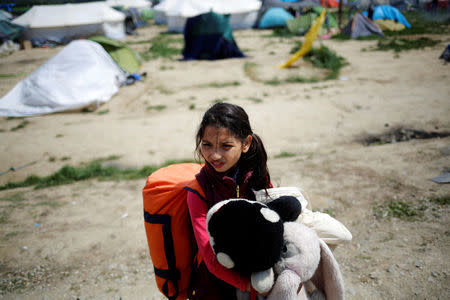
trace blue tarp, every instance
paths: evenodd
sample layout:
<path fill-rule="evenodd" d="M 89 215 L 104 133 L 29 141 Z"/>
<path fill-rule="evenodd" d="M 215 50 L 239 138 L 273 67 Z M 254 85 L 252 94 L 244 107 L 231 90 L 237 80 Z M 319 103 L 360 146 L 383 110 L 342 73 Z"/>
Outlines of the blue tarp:
<path fill-rule="evenodd" d="M 406 19 L 399 10 L 392 6 L 388 5 L 379 5 L 374 8 L 373 17 L 372 15 L 372 20 L 383 19 L 393 20 L 404 25 L 405 27 L 410 28 L 411 28 L 411 26 Z M 367 18 L 368 14 L 369 13 L 365 12 L 363 13 Z"/>
<path fill-rule="evenodd" d="M 285 9 L 281 7 L 273 7 L 269 9 L 268 9 L 262 17 L 259 23 L 258 28 L 266 28 L 281 27 L 285 27 L 287 22 L 285 21 L 290 20 L 295 18 Z"/>

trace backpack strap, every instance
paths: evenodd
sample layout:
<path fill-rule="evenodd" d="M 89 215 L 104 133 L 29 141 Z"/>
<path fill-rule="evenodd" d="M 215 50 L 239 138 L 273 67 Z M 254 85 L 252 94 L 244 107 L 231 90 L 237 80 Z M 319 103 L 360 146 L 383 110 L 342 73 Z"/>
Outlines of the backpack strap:
<path fill-rule="evenodd" d="M 176 266 L 175 252 L 173 239 L 170 221 L 170 216 L 166 214 L 162 215 L 158 214 L 151 214 L 145 211 L 144 212 L 144 218 L 145 222 L 153 224 L 161 224 L 164 237 L 164 249 L 168 266 L 168 270 L 165 270 L 154 267 L 155 275 L 165 279 L 162 289 L 163 293 L 167 296 L 169 300 L 175 300 L 178 296 L 179 293 L 178 280 L 180 280 L 180 273 Z M 175 292 L 173 296 L 169 296 L 169 282 L 173 282 L 172 283 L 175 289 Z"/>

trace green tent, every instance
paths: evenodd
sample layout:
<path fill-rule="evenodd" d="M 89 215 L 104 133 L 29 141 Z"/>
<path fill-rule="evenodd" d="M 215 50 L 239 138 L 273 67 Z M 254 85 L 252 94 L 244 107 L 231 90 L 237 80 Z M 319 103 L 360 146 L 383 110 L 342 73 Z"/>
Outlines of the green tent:
<path fill-rule="evenodd" d="M 295 34 L 304 35 L 309 29 L 314 22 L 320 14 L 325 8 L 319 6 L 311 8 L 311 10 L 293 19 L 286 21 L 287 28 L 290 32 Z M 325 21 L 319 33 L 322 34 L 326 33 L 327 29 L 332 28 L 338 28 L 338 24 L 336 19 L 332 14 L 327 13 Z"/>
<path fill-rule="evenodd" d="M 122 42 L 111 39 L 104 36 L 94 36 L 87 39 L 98 42 L 110 55 L 117 64 L 124 70 L 129 73 L 137 73 L 142 63 L 139 54 L 136 52 L 126 44 Z"/>
<path fill-rule="evenodd" d="M 12 23 L 7 20 L 0 20 L 0 44 L 5 41 L 8 40 L 14 40 L 19 38 L 23 30 L 23 27 Z"/>

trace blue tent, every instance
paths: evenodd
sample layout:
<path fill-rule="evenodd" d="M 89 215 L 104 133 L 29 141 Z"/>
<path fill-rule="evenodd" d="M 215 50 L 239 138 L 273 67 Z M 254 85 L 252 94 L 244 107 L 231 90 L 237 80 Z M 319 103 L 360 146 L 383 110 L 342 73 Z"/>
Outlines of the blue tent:
<path fill-rule="evenodd" d="M 411 26 L 406 19 L 398 9 L 392 6 L 388 5 L 379 5 L 374 8 L 373 17 L 372 15 L 372 20 L 383 19 L 393 20 L 404 25 L 405 27 L 410 28 L 411 28 Z M 367 12 L 363 12 L 366 17 L 368 16 Z"/>
<path fill-rule="evenodd" d="M 217 14 L 213 12 L 210 12 L 187 19 L 184 31 L 184 37 L 185 45 L 183 51 L 183 60 L 206 59 L 211 60 L 238 57 L 244 57 L 245 55 L 241 52 L 233 38 L 232 29 L 229 20 L 229 15 L 225 15 Z"/>
<path fill-rule="evenodd" d="M 272 7 L 267 10 L 262 17 L 259 22 L 258 28 L 266 28 L 281 27 L 285 27 L 286 25 L 286 21 L 290 20 L 295 18 L 284 8 L 280 7 Z"/>

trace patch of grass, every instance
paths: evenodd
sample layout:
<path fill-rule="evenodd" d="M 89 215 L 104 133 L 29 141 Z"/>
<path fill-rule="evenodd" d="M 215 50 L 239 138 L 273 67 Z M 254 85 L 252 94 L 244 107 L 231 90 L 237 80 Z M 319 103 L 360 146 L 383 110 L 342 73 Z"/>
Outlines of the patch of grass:
<path fill-rule="evenodd" d="M 318 67 L 316 68 L 326 69 L 330 71 L 328 75 L 323 80 L 329 80 L 338 78 L 340 69 L 348 64 L 344 58 L 338 55 L 333 51 L 327 47 L 321 44 L 320 48 L 312 48 L 304 57 L 305 61 L 311 62 L 313 66 Z M 302 42 L 300 42 L 291 49 L 291 53 L 294 53 L 300 49 L 302 45 Z M 316 81 L 307 81 L 310 82 L 318 82 Z"/>
<path fill-rule="evenodd" d="M 373 209 L 375 216 L 379 218 L 390 218 L 392 217 L 404 220 L 412 221 L 423 217 L 424 211 L 429 207 L 423 204 L 417 205 L 408 203 L 401 201 L 389 201 L 384 204 L 376 206 Z"/>
<path fill-rule="evenodd" d="M 161 72 L 162 71 L 168 70 L 172 70 L 175 68 L 172 66 L 167 66 L 163 65 L 161 66 L 160 67 Z"/>
<path fill-rule="evenodd" d="M 33 205 L 34 206 L 46 206 L 50 207 L 55 208 L 61 207 L 63 204 L 59 202 L 51 201 L 41 201 L 43 202 L 39 202 Z"/>
<path fill-rule="evenodd" d="M 11 238 L 20 234 L 20 232 L 18 231 L 14 231 L 12 232 L 7 233 L 2 237 L 2 241 L 5 241 Z"/>
<path fill-rule="evenodd" d="M 256 74 L 256 72 L 255 70 L 257 66 L 257 64 L 253 62 L 250 62 L 246 61 L 243 66 L 244 72 L 245 75 L 252 80 L 258 82 L 260 81 Z"/>
<path fill-rule="evenodd" d="M 143 52 L 139 53 L 143 59 L 147 61 L 153 59 L 161 58 L 172 59 L 176 56 L 180 56 L 182 51 L 181 46 L 183 43 L 183 39 L 173 37 L 169 34 L 161 34 L 146 42 L 151 44 L 150 48 L 149 48 L 148 52 Z M 175 43 L 175 47 L 173 46 Z"/>
<path fill-rule="evenodd" d="M 261 103 L 264 101 L 260 98 L 254 97 L 249 97 L 248 99 L 253 102 L 257 103 Z"/>
<path fill-rule="evenodd" d="M 0 202 L 7 202 L 17 204 L 17 203 L 21 203 L 25 200 L 24 193 L 25 192 L 19 192 L 14 194 L 0 198 Z"/>
<path fill-rule="evenodd" d="M 331 216 L 331 217 L 335 217 L 335 213 L 334 209 L 330 208 L 325 208 L 327 209 L 322 209 L 321 212 L 324 213 L 325 213 Z"/>
<path fill-rule="evenodd" d="M 27 120 L 22 121 L 19 125 L 16 125 L 18 126 L 12 128 L 11 131 L 17 131 L 17 130 L 25 128 L 30 122 Z"/>
<path fill-rule="evenodd" d="M 221 98 L 216 98 L 212 100 L 213 103 L 217 103 L 224 102 L 228 101 L 228 98 L 226 97 L 219 97 Z"/>
<path fill-rule="evenodd" d="M 194 110 L 196 106 L 194 105 L 196 104 L 190 104 L 189 106 L 189 110 Z"/>
<path fill-rule="evenodd" d="M 160 85 L 155 88 L 162 94 L 169 95 L 174 93 L 173 91 L 162 85 Z"/>
<path fill-rule="evenodd" d="M 98 111 L 97 114 L 99 115 L 103 115 L 108 113 L 111 111 L 109 109 L 105 109 L 105 110 Z"/>
<path fill-rule="evenodd" d="M 27 177 L 24 181 L 18 182 L 10 182 L 0 187 L 0 190 L 4 190 L 22 187 L 34 186 L 37 190 L 38 189 L 54 186 L 75 183 L 73 182 L 96 178 L 103 181 L 112 180 L 130 180 L 141 179 L 146 177 L 158 169 L 165 166 L 172 164 L 184 162 L 195 162 L 192 160 L 171 160 L 167 161 L 161 165 L 155 166 L 145 166 L 139 169 L 132 168 L 124 169 L 120 169 L 114 166 L 102 167 L 102 163 L 109 159 L 99 159 L 91 162 L 84 166 L 78 167 L 67 165 L 63 167 L 56 172 L 48 176 L 42 177 L 34 175 Z"/>
<path fill-rule="evenodd" d="M 149 106 L 148 105 L 147 110 L 152 110 L 161 111 L 167 108 L 167 106 L 165 105 L 152 105 L 154 106 Z"/>
<path fill-rule="evenodd" d="M 57 138 L 61 138 L 65 135 L 61 134 L 58 134 L 54 137 Z"/>
<path fill-rule="evenodd" d="M 441 205 L 449 205 L 450 203 L 450 195 L 448 195 L 444 196 L 435 198 L 430 198 L 429 201 L 436 204 Z"/>
<path fill-rule="evenodd" d="M 264 84 L 271 85 L 279 85 L 285 83 L 277 77 L 274 77 L 274 78 L 267 80 L 263 81 Z"/>
<path fill-rule="evenodd" d="M 204 88 L 212 87 L 215 88 L 221 88 L 233 86 L 238 86 L 242 84 L 238 81 L 230 81 L 228 82 L 214 82 L 198 85 L 197 86 L 197 87 Z"/>
<path fill-rule="evenodd" d="M 53 156 L 49 157 L 48 161 L 51 162 L 57 161 L 55 160 L 57 159 Z"/>
<path fill-rule="evenodd" d="M 61 158 L 61 161 L 66 161 L 71 159 L 71 157 L 65 156 Z"/>
<path fill-rule="evenodd" d="M 434 40 L 427 37 L 421 37 L 417 39 L 395 38 L 391 39 L 379 40 L 376 47 L 373 49 L 376 51 L 387 51 L 392 50 L 397 53 L 403 51 L 418 49 L 422 49 L 426 47 L 432 47 L 440 43 L 440 40 Z"/>
<path fill-rule="evenodd" d="M 2 205 L 2 209 L 0 212 L 0 224 L 2 223 L 6 223 L 9 219 L 12 212 L 16 207 L 23 206 L 23 202 L 25 201 L 24 192 L 20 192 L 11 195 L 0 198 L 0 203 L 2 203 L 6 202 L 6 205 Z"/>
<path fill-rule="evenodd" d="M 298 36 L 298 35 L 289 31 L 286 27 L 281 27 L 283 28 L 275 28 L 273 29 L 271 34 L 267 35 L 263 35 L 262 37 L 273 38 L 273 37 L 282 38 L 292 38 Z"/>
<path fill-rule="evenodd" d="M 0 78 L 14 78 L 22 76 L 26 74 L 27 73 L 22 72 L 20 73 L 6 73 L 0 74 Z"/>
<path fill-rule="evenodd" d="M 282 152 L 274 156 L 274 158 L 282 158 L 293 157 L 297 155 L 294 153 L 283 151 Z"/>
<path fill-rule="evenodd" d="M 290 83 L 315 83 L 319 82 L 319 79 L 314 77 L 308 78 L 307 78 L 300 76 L 289 76 L 285 81 L 285 82 Z"/>

